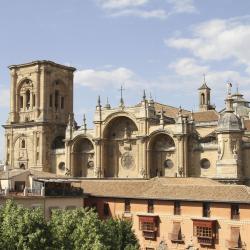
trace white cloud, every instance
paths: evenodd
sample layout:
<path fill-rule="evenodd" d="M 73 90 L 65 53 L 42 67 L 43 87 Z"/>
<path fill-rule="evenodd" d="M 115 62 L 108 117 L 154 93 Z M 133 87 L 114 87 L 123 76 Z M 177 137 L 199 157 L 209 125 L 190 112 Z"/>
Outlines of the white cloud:
<path fill-rule="evenodd" d="M 137 86 L 141 84 L 141 81 L 137 75 L 131 70 L 123 67 L 119 67 L 119 68 L 107 70 L 103 70 L 87 69 L 76 71 L 75 76 L 75 82 L 80 85 L 89 87 L 95 89 L 99 89 L 107 87 L 117 87 L 125 83 L 126 87 Z"/>
<path fill-rule="evenodd" d="M 1 95 L 0 102 L 0 107 L 9 107 L 10 102 L 10 98 L 9 89 L 8 89 L 5 87 L 1 85 L 0 86 L 0 91 Z"/>
<path fill-rule="evenodd" d="M 129 8 L 134 7 L 141 6 L 147 3 L 150 0 L 98 0 L 98 4 L 103 8 L 110 9 L 116 9 Z"/>
<path fill-rule="evenodd" d="M 127 9 L 117 12 L 115 12 L 109 16 L 115 17 L 124 16 L 135 16 L 143 18 L 152 18 L 165 19 L 168 15 L 165 10 L 161 9 L 149 10 L 129 9 Z"/>
<path fill-rule="evenodd" d="M 203 75 L 201 74 L 207 73 L 209 69 L 208 66 L 204 66 L 198 65 L 195 59 L 191 58 L 182 58 L 176 62 L 169 65 L 170 70 L 171 69 L 174 69 L 177 74 L 180 75 L 187 76 L 191 76 L 195 75 L 200 77 Z"/>
<path fill-rule="evenodd" d="M 250 52 L 249 48 L 250 40 L 250 18 L 243 17 L 242 20 L 239 18 L 224 20 L 221 19 L 213 20 L 198 25 L 191 30 L 192 37 L 190 38 L 185 37 L 175 38 L 166 39 L 165 42 L 167 46 L 179 49 L 186 49 L 190 51 L 196 57 L 206 61 L 213 60 L 217 61 L 229 59 L 233 59 L 237 63 L 244 64 L 246 67 L 246 71 L 250 74 Z"/>
<path fill-rule="evenodd" d="M 155 2 L 152 0 L 96 0 L 99 7 L 101 7 L 105 11 L 108 16 L 113 17 L 130 16 L 134 16 L 142 18 L 152 18 L 165 19 L 170 16 L 181 13 L 193 13 L 198 12 L 194 4 L 194 0 L 160 0 L 161 4 L 159 8 L 155 8 L 153 4 Z"/>
<path fill-rule="evenodd" d="M 250 82 L 248 77 L 242 76 L 239 72 L 232 70 L 214 70 L 208 65 L 200 65 L 196 59 L 192 58 L 182 58 L 169 65 L 169 68 L 174 70 L 175 77 L 174 84 L 175 85 L 183 90 L 195 89 L 201 85 L 203 80 L 203 74 L 206 73 L 206 80 L 211 88 L 215 90 L 217 97 L 223 93 L 224 95 L 226 91 L 226 85 L 227 81 L 231 81 L 235 89 L 236 84 L 240 84 L 240 89 L 245 92 Z"/>
<path fill-rule="evenodd" d="M 192 0 L 167 0 L 168 2 L 169 3 L 173 5 L 173 12 L 178 13 L 193 13 L 197 12 L 197 10 L 194 4 L 194 1 Z"/>

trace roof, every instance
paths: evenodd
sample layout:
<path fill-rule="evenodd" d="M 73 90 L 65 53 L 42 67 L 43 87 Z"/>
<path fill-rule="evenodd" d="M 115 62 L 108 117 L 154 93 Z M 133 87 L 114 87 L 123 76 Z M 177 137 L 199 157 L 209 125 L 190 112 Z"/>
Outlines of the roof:
<path fill-rule="evenodd" d="M 165 116 L 173 118 L 177 118 L 176 117 L 178 114 L 179 110 L 180 109 L 172 106 L 171 106 L 163 104 L 156 102 L 154 102 L 154 105 L 156 112 L 161 112 L 163 110 L 165 112 Z M 190 111 L 183 109 L 182 108 L 182 113 L 185 114 L 191 113 L 190 112 Z"/>
<path fill-rule="evenodd" d="M 207 110 L 209 111 L 195 112 L 193 114 L 193 119 L 197 122 L 207 122 L 218 121 L 219 117 L 219 113 L 217 111 L 213 110 Z"/>
<path fill-rule="evenodd" d="M 30 175 L 29 174 L 29 170 L 17 169 L 12 169 L 8 171 L 0 171 L 0 179 L 2 180 L 6 180 L 14 177 L 17 176 L 24 174 Z"/>
<path fill-rule="evenodd" d="M 224 184 L 205 178 L 175 178 L 158 177 L 148 180 L 82 180 L 82 188 L 84 189 L 84 193 L 88 193 L 90 196 L 99 197 L 129 198 L 142 199 L 171 200 L 196 201 L 201 201 L 243 203 L 250 203 L 250 188 L 243 185 L 230 185 Z"/>
<path fill-rule="evenodd" d="M 208 89 L 210 90 L 210 89 L 207 85 L 205 81 L 200 88 L 197 90 Z"/>
<path fill-rule="evenodd" d="M 20 67 L 27 67 L 36 65 L 40 64 L 38 65 L 44 64 L 48 64 L 52 66 L 54 66 L 68 70 L 70 70 L 74 72 L 76 69 L 76 68 L 69 66 L 64 65 L 56 63 L 52 61 L 46 60 L 36 60 L 38 61 L 34 61 L 26 63 L 14 65 L 10 65 L 9 68 L 10 69 Z"/>
<path fill-rule="evenodd" d="M 53 173 L 46 172 L 30 169 L 25 169 L 27 170 L 21 169 L 9 169 L 9 171 L 0 171 L 0 179 L 5 180 L 3 179 L 8 179 L 13 178 L 20 175 L 25 174 L 28 176 L 28 175 L 32 175 L 36 177 L 37 178 L 62 178 L 62 177 Z"/>

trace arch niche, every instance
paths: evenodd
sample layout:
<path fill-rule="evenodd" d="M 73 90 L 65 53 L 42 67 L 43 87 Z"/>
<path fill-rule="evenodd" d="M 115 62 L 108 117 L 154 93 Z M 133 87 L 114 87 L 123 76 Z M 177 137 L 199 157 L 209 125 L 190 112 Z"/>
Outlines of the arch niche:
<path fill-rule="evenodd" d="M 137 173 L 137 156 L 138 154 L 136 144 L 136 137 L 138 129 L 134 121 L 130 118 L 126 116 L 119 116 L 114 118 L 109 122 L 105 128 L 104 133 L 104 148 L 103 153 L 104 173 L 104 177 L 125 177 L 123 178 L 132 177 L 136 177 Z"/>
<path fill-rule="evenodd" d="M 73 164 L 72 175 L 75 177 L 84 177 L 93 176 L 94 168 L 94 147 L 92 141 L 87 138 L 80 138 L 74 143 L 73 148 Z"/>
<path fill-rule="evenodd" d="M 149 144 L 149 165 L 150 177 L 161 176 L 174 176 L 176 171 L 175 170 L 176 166 L 175 161 L 176 163 L 175 150 L 176 152 L 175 143 L 173 139 L 170 135 L 163 133 L 158 133 L 151 138 Z"/>

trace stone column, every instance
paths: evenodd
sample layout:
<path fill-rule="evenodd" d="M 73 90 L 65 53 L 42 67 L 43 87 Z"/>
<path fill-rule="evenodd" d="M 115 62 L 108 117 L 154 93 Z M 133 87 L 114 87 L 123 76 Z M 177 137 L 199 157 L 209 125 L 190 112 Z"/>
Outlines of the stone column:
<path fill-rule="evenodd" d="M 142 159 L 140 161 L 140 166 L 141 166 L 140 170 L 140 174 L 142 178 L 147 178 L 151 175 L 150 174 L 148 167 L 150 165 L 148 161 L 148 157 L 147 142 L 146 136 L 144 136 L 140 138 L 140 144 L 141 148 L 140 153 L 140 157 L 138 158 Z"/>
<path fill-rule="evenodd" d="M 96 148 L 95 153 L 96 151 L 95 158 L 95 169 L 94 174 L 96 178 L 100 178 L 103 177 L 104 173 L 104 170 L 102 164 L 103 166 L 102 161 L 102 153 L 101 140 L 99 139 L 97 139 L 93 142 L 95 142 L 95 150 Z"/>
<path fill-rule="evenodd" d="M 11 88 L 10 105 L 10 122 L 14 122 L 16 119 L 16 112 L 18 111 L 17 104 L 17 97 L 16 92 L 17 76 L 16 71 L 17 70 L 13 69 L 11 71 Z"/>

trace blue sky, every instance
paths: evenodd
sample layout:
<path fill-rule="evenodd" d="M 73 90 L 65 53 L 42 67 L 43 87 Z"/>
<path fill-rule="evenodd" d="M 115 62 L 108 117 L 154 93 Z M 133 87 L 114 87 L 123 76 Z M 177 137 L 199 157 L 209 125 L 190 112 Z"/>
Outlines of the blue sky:
<path fill-rule="evenodd" d="M 92 126 L 93 112 L 99 93 L 104 103 L 108 96 L 112 106 L 118 105 L 119 99 L 119 85 L 124 84 L 126 90 L 124 94 L 125 103 L 129 105 L 136 104 L 141 98 L 144 87 L 157 101 L 177 106 L 181 105 L 186 108 L 197 110 L 198 104 L 197 89 L 201 83 L 205 72 L 208 84 L 212 89 L 212 100 L 220 110 L 223 105 L 226 81 L 230 80 L 235 87 L 238 83 L 241 92 L 250 99 L 249 77 L 250 73 L 250 0 L 244 0 L 96 0 L 45 0 L 41 1 L 27 0 L 9 0 L 0 2 L 0 119 L 1 124 L 5 124 L 9 110 L 9 78 L 8 65 L 22 63 L 40 59 L 51 60 L 76 67 L 75 82 L 74 109 L 77 121 L 81 123 L 82 114 L 86 113 L 89 125 Z M 0 129 L 0 160 L 3 156 L 3 129 Z"/>

